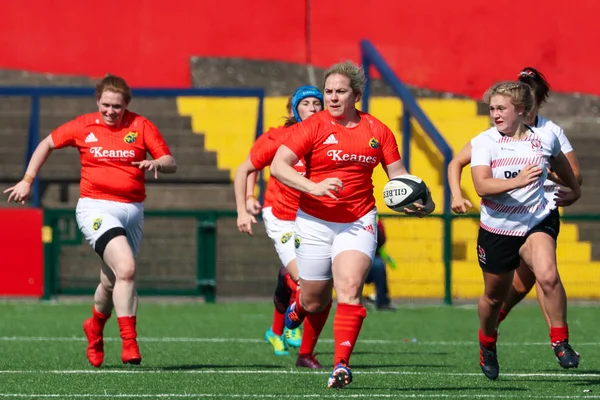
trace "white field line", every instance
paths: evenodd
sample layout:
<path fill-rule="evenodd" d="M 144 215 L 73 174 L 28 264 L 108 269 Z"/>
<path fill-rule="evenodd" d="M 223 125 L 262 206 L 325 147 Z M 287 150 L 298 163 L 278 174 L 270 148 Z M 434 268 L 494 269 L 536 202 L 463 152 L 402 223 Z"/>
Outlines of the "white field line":
<path fill-rule="evenodd" d="M 150 338 L 138 337 L 137 340 L 141 342 L 153 342 L 168 343 L 187 342 L 210 343 L 262 343 L 265 341 L 261 339 L 241 338 L 204 338 L 182 337 L 172 337 Z M 86 337 L 44 337 L 40 336 L 36 337 L 32 336 L 6 336 L 0 337 L 0 341 L 15 342 L 63 342 L 86 341 Z M 104 336 L 104 341 L 120 341 L 120 338 L 116 337 L 108 337 Z"/>
<path fill-rule="evenodd" d="M 241 338 L 214 338 L 186 337 L 164 337 L 160 338 L 138 337 L 138 341 L 150 343 L 230 343 L 264 343 L 263 339 Z M 412 341 L 415 339 L 391 340 L 359 339 L 357 343 L 364 344 L 417 345 L 440 346 L 477 346 L 477 341 Z M 86 341 L 86 337 L 65 337 L 5 336 L 0 338 L 0 342 L 63 342 Z M 550 342 L 506 342 L 500 341 L 498 345 L 505 346 L 550 346 Z M 577 343 L 576 341 L 575 346 L 599 346 L 600 342 L 593 342 Z M 121 339 L 117 337 L 105 337 L 103 341 L 120 341 Z M 320 339 L 319 342 L 324 343 L 333 343 L 333 339 Z"/>
<path fill-rule="evenodd" d="M 408 399 L 431 399 L 435 398 L 446 399 L 564 399 L 600 399 L 600 395 L 584 395 L 580 396 L 566 395 L 537 395 L 515 394 L 478 394 L 474 393 L 466 394 L 433 394 L 435 393 L 421 394 L 416 393 L 380 394 L 373 393 L 365 394 L 353 394 L 346 392 L 333 394 L 294 394 L 290 395 L 272 394 L 224 394 L 202 393 L 142 394 L 32 394 L 6 393 L 0 393 L 0 398 L 18 398 L 27 399 L 50 398 L 60 398 L 58 399 L 71 398 L 81 399 L 90 398 L 98 399 L 111 398 L 143 399 L 150 398 L 159 398 L 174 399 L 178 398 L 187 399 L 212 398 L 227 399 L 241 398 L 246 399 L 293 399 L 304 398 L 308 399 L 331 398 L 385 398 Z"/>
<path fill-rule="evenodd" d="M 194 370 L 178 369 L 170 369 L 166 370 L 162 369 L 66 369 L 64 370 L 0 370 L 0 375 L 34 374 L 45 375 L 79 375 L 102 374 L 175 374 L 187 374 L 198 375 L 211 374 L 234 375 L 259 374 L 270 375 L 268 374 L 284 375 L 323 375 L 328 373 L 321 371 L 305 371 L 278 369 L 259 370 L 245 369 L 247 370 L 223 369 L 200 369 Z M 369 371 L 353 371 L 353 375 L 408 375 L 431 376 L 481 377 L 483 373 L 443 372 L 396 371 L 382 370 L 373 370 Z M 502 377 L 522 378 L 539 377 L 564 378 L 600 378 L 600 373 L 503 373 Z"/>

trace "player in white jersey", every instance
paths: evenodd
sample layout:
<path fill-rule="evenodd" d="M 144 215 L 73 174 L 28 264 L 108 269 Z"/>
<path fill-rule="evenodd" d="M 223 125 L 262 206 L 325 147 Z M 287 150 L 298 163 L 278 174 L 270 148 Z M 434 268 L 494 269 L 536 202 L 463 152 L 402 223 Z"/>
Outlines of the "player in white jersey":
<path fill-rule="evenodd" d="M 480 344 L 480 365 L 483 372 L 489 379 L 496 379 L 500 373 L 496 352 L 497 322 L 501 306 L 511 286 L 515 268 L 519 266 L 521 258 L 530 266 L 545 296 L 547 310 L 551 324 L 550 335 L 553 347 L 560 364 L 566 368 L 576 367 L 579 361 L 578 355 L 568 344 L 568 327 L 566 321 L 566 295 L 556 267 L 555 242 L 558 232 L 558 220 L 552 212 L 552 206 L 545 196 L 544 183 L 548 175 L 547 170 L 550 165 L 570 191 L 559 190 L 556 194 L 556 206 L 569 206 L 581 196 L 581 189 L 566 157 L 561 151 L 558 138 L 549 131 L 539 128 L 533 128 L 525 124 L 528 115 L 533 107 L 533 93 L 529 86 L 520 82 L 503 82 L 493 86 L 485 93 L 484 100 L 489 106 L 490 116 L 496 126 L 482 133 L 472 140 L 471 169 L 475 189 L 481 198 L 481 220 L 477 246 L 479 263 L 484 276 L 484 292 L 480 299 L 478 307 L 480 322 L 479 338 Z"/>
<path fill-rule="evenodd" d="M 551 121 L 538 115 L 538 111 L 547 100 L 550 90 L 550 86 L 542 73 L 531 67 L 526 67 L 519 72 L 518 80 L 532 87 L 534 94 L 534 106 L 529 115 L 527 125 L 551 131 L 559 140 L 561 150 L 567 158 L 580 185 L 582 181 L 578 160 L 572 147 L 562 128 Z M 471 142 L 469 141 L 465 146 L 454 158 L 450 164 L 448 170 L 449 182 L 452 194 L 452 200 L 451 207 L 454 212 L 461 214 L 466 213 L 468 208 L 473 206 L 468 200 L 463 198 L 460 185 L 462 169 L 471 162 Z M 498 323 L 505 319 L 512 308 L 525 298 L 536 283 L 535 277 L 529 266 L 522 260 L 514 276 L 512 286 L 501 308 Z M 547 200 L 554 205 L 554 196 L 560 184 L 564 184 L 553 171 L 549 171 L 548 178 L 544 184 Z M 536 294 L 547 325 L 551 327 L 550 320 L 546 311 L 543 292 L 541 288 L 537 287 Z M 560 222 L 557 208 L 553 207 L 553 212 L 557 218 L 558 230 L 560 230 Z"/>
<path fill-rule="evenodd" d="M 582 184 L 582 178 L 578 161 L 573 148 L 562 128 L 548 119 L 538 115 L 539 110 L 547 100 L 550 92 L 550 86 L 543 74 L 532 67 L 526 67 L 519 72 L 518 80 L 532 87 L 534 94 L 534 107 L 527 122 L 528 125 L 545 129 L 554 133 L 560 142 L 561 150 L 567 158 L 580 185 Z M 512 286 L 500 312 L 499 323 L 505 318 L 513 307 L 526 297 L 536 283 L 535 277 L 528 265 L 522 261 L 515 274 Z M 554 205 L 554 197 L 560 185 L 565 185 L 552 170 L 544 184 L 547 199 Z M 537 298 L 547 324 L 550 329 L 550 320 L 546 311 L 543 292 L 539 285 L 536 288 Z M 555 218 L 559 219 L 558 208 L 554 207 Z"/>

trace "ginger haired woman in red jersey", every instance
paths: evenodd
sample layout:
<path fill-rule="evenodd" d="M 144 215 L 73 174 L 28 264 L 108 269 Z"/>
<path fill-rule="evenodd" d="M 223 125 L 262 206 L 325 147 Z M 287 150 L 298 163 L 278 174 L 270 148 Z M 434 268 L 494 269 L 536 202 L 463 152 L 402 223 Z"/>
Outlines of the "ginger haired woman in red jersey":
<path fill-rule="evenodd" d="M 81 165 L 80 197 L 76 210 L 77 223 L 82 233 L 103 261 L 100 274 L 100 283 L 95 291 L 92 317 L 84 321 L 83 328 L 88 340 L 87 357 L 91 365 L 99 368 L 104 360 L 103 329 L 114 307 L 116 313 L 122 340 L 122 363 L 138 364 L 142 361 L 136 338 L 136 316 L 138 300 L 135 283 L 135 259 L 141 242 L 143 222 L 143 202 L 145 198 L 145 171 L 151 171 L 156 179 L 159 173 L 174 173 L 178 167 L 159 131 L 148 119 L 127 110 L 131 97 L 131 91 L 124 79 L 108 74 L 96 87 L 96 98 L 98 112 L 82 115 L 62 125 L 41 141 L 32 156 L 22 181 L 3 192 L 9 193 L 8 201 L 25 202 L 30 195 L 31 185 L 43 164 L 54 149 L 70 146 L 79 149 Z M 147 152 L 152 156 L 152 160 L 146 160 Z"/>
<path fill-rule="evenodd" d="M 292 127 L 287 140 L 278 150 L 271 165 L 271 174 L 284 184 L 301 192 L 294 232 L 294 241 L 300 280 L 299 296 L 286 312 L 286 326 L 291 329 L 300 324 L 307 315 L 321 312 L 331 303 L 333 286 L 337 295 L 338 303 L 334 319 L 334 368 L 328 382 L 328 387 L 342 388 L 353 380 L 348 363 L 367 312 L 360 302 L 363 285 L 376 250 L 377 242 L 376 211 L 372 180 L 373 169 L 381 163 L 390 179 L 407 173 L 400 158 L 395 137 L 389 128 L 371 115 L 358 111 L 355 106 L 361 97 L 365 79 L 362 68 L 347 61 L 332 66 L 325 72 L 324 97 L 327 109 Z M 417 204 L 413 215 L 421 216 L 431 213 L 435 206 L 430 195 L 425 205 Z M 306 176 L 299 175 L 292 167 L 301 159 L 305 160 Z"/>

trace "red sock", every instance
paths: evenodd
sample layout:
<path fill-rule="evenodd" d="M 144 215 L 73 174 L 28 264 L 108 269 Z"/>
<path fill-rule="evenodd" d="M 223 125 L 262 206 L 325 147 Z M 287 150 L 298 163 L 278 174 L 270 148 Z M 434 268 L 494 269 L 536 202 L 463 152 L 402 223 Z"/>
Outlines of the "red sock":
<path fill-rule="evenodd" d="M 498 324 L 500 324 L 507 316 L 508 314 L 509 313 L 503 310 L 500 310 L 500 312 L 498 318 Z"/>
<path fill-rule="evenodd" d="M 564 341 L 568 341 L 569 337 L 568 325 L 566 325 L 562 327 L 551 327 L 550 330 L 550 336 L 551 342 L 553 345 Z"/>
<path fill-rule="evenodd" d="M 285 314 L 283 313 L 279 313 L 275 308 L 273 316 L 273 321 L 271 329 L 275 335 L 280 336 L 283 334 L 285 323 Z"/>
<path fill-rule="evenodd" d="M 104 314 L 98 311 L 97 310 L 95 306 L 93 306 L 93 312 L 92 319 L 94 323 L 98 328 L 101 332 L 102 331 L 107 321 L 110 317 L 111 314 Z"/>
<path fill-rule="evenodd" d="M 298 283 L 293 279 L 289 273 L 288 272 L 285 276 L 285 282 L 287 287 L 294 292 L 295 292 L 298 285 Z"/>
<path fill-rule="evenodd" d="M 300 301 L 301 293 L 300 289 L 298 288 L 296 292 L 296 294 L 295 298 L 293 296 L 292 299 L 295 299 L 296 306 L 296 312 L 300 318 L 301 317 L 308 315 L 308 314 L 304 308 L 302 306 Z"/>
<path fill-rule="evenodd" d="M 299 355 L 312 355 L 313 353 L 320 335 L 329 315 L 332 303 L 331 301 L 324 310 L 316 314 L 311 314 L 307 316 L 304 323 L 304 327 L 301 344 L 299 351 Z"/>
<path fill-rule="evenodd" d="M 355 305 L 351 304 L 338 303 L 334 319 L 334 344 L 335 348 L 334 353 L 334 365 L 341 363 L 349 364 L 349 360 L 360 332 L 364 318 L 366 318 L 366 309 L 360 304 Z"/>
<path fill-rule="evenodd" d="M 493 336 L 486 336 L 483 334 L 481 328 L 479 331 L 479 341 L 483 346 L 484 347 L 488 349 L 494 349 L 496 348 L 497 336 L 497 332 L 496 334 L 495 332 Z"/>
<path fill-rule="evenodd" d="M 128 316 L 124 317 L 118 317 L 118 323 L 120 331 L 120 337 L 125 340 L 128 339 L 134 339 L 137 337 L 136 328 L 136 316 Z"/>
<path fill-rule="evenodd" d="M 297 290 L 299 288 L 295 287 L 292 291 L 291 293 L 290 300 L 291 298 L 290 303 L 296 301 L 297 297 L 298 299 Z"/>

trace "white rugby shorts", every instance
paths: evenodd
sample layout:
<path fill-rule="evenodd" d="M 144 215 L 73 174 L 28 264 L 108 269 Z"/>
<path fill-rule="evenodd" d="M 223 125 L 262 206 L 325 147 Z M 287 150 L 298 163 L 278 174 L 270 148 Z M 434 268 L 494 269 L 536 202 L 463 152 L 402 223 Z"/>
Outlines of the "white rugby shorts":
<path fill-rule="evenodd" d="M 76 211 L 76 219 L 80 230 L 86 239 L 94 249 L 99 238 L 110 229 L 119 227 L 125 230 L 127 239 L 134 255 L 137 256 L 141 243 L 144 218 L 144 212 L 143 203 L 128 203 L 87 198 L 80 198 L 77 204 Z"/>
<path fill-rule="evenodd" d="M 352 223 L 338 223 L 321 220 L 299 210 L 295 221 L 294 240 L 299 276 L 305 280 L 328 280 L 332 278 L 332 263 L 336 256 L 344 251 L 351 250 L 359 251 L 369 256 L 373 260 L 377 246 L 377 233 L 376 208 Z"/>
<path fill-rule="evenodd" d="M 272 214 L 272 207 L 266 207 L 262 209 L 262 215 L 267 234 L 272 241 L 281 262 L 284 267 L 287 267 L 290 262 L 296 258 L 293 234 L 295 222 L 293 221 L 288 221 L 279 219 Z"/>

